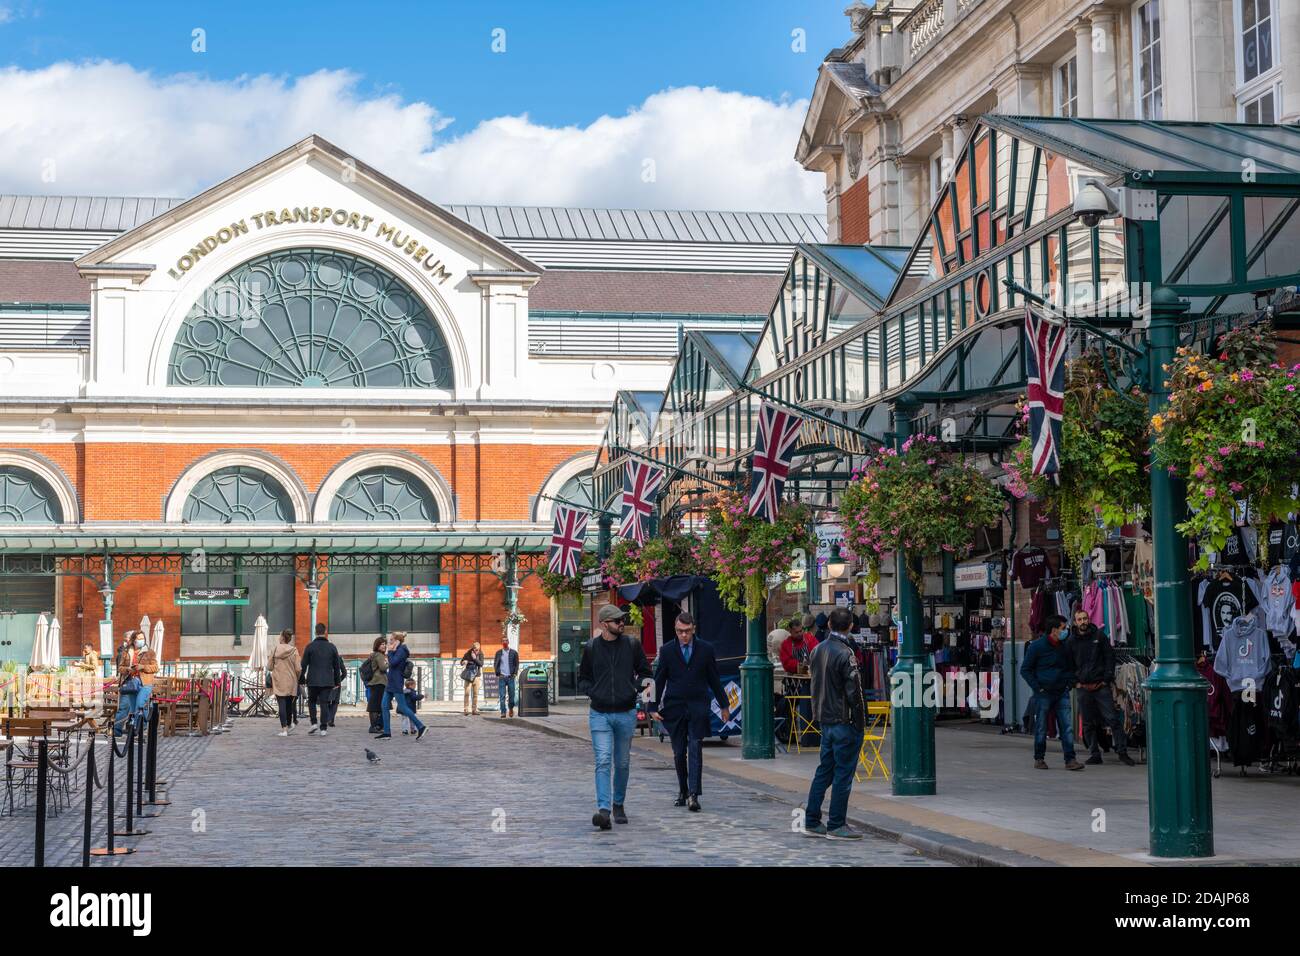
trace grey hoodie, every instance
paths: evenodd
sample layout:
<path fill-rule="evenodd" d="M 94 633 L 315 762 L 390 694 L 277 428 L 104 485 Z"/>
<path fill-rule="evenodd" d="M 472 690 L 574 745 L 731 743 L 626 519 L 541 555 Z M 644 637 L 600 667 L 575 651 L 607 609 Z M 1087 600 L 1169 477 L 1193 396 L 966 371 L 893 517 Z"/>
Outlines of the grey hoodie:
<path fill-rule="evenodd" d="M 1231 691 L 1239 692 L 1246 688 L 1249 681 L 1257 694 L 1262 691 L 1263 680 L 1271 669 L 1270 649 L 1267 635 L 1256 616 L 1239 616 L 1223 630 L 1222 638 L 1214 663 L 1214 671 L 1224 677 Z"/>

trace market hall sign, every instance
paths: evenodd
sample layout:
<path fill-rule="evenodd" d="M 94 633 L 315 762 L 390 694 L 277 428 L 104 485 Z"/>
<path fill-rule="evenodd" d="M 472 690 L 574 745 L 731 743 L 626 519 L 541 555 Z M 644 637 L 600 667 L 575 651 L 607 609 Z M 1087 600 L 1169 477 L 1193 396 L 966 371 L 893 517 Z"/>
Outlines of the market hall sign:
<path fill-rule="evenodd" d="M 192 588 L 182 587 L 174 589 L 174 605 L 179 606 L 249 606 L 249 588 L 245 586 L 239 587 L 226 587 Z"/>
<path fill-rule="evenodd" d="M 450 602 L 450 585 L 378 585 L 376 592 L 377 604 L 445 604 Z"/>
<path fill-rule="evenodd" d="M 381 244 L 390 244 L 417 262 L 429 276 L 440 284 L 451 278 L 452 274 L 430 249 L 409 231 L 357 212 L 325 206 L 287 208 L 257 212 L 219 229 L 204 238 L 178 259 L 174 267 L 168 269 L 169 276 L 178 280 L 198 263 L 201 258 L 250 231 L 248 221 L 252 220 L 255 231 L 303 223 L 335 226 L 342 230 L 350 230 L 371 236 L 371 225 L 376 223 L 372 238 Z"/>

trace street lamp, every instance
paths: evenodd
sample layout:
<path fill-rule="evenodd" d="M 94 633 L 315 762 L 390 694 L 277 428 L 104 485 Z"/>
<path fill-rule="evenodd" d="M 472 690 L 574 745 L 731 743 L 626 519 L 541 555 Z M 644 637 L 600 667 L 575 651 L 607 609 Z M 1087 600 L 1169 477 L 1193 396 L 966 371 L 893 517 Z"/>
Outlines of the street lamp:
<path fill-rule="evenodd" d="M 843 578 L 847 571 L 847 563 L 841 554 L 841 549 L 840 544 L 836 543 L 832 545 L 831 556 L 827 564 L 827 572 L 829 577 L 837 580 Z"/>

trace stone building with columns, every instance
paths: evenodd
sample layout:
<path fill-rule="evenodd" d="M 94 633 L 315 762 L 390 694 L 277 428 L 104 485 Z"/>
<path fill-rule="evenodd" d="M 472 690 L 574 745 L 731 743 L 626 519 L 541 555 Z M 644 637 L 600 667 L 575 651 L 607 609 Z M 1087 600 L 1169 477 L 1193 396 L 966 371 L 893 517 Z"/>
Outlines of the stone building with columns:
<path fill-rule="evenodd" d="M 830 242 L 910 245 L 918 236 L 978 114 L 1259 123 L 1300 123 L 1300 5 L 1286 0 L 878 0 L 873 7 L 857 2 L 846 10 L 853 32 L 848 44 L 829 53 L 821 65 L 795 155 L 804 168 L 824 173 Z"/>
<path fill-rule="evenodd" d="M 545 559 L 554 498 L 583 499 L 610 401 L 619 389 L 663 389 L 684 329 L 757 329 L 764 321 L 796 242 L 825 239 L 820 216 L 795 214 L 440 205 L 313 135 L 191 198 L 0 195 L 0 661 L 26 662 L 38 614 L 60 619 L 65 657 L 100 641 L 100 621 L 111 615 L 115 638 L 146 616 L 164 623 L 164 659 L 216 662 L 247 658 L 255 618 L 307 640 L 314 622 L 325 623 L 347 657 L 364 654 L 378 635 L 405 629 L 418 656 L 458 658 L 475 639 L 495 647 L 512 602 L 528 620 L 513 636 L 525 660 L 564 658 L 559 628 L 586 615 L 545 598 L 532 571 Z M 406 584 L 447 587 L 443 603 L 385 603 L 383 589 Z M 205 589 L 222 604 L 185 604 L 179 588 Z"/>

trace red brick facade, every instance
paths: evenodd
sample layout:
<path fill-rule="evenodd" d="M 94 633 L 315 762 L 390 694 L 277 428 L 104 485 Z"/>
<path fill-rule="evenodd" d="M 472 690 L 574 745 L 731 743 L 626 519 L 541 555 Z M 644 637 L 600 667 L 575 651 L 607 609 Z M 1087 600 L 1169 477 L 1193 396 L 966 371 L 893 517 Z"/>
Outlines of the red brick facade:
<path fill-rule="evenodd" d="M 381 450 L 373 445 L 262 445 L 246 448 L 190 444 L 77 443 L 12 449 L 56 464 L 77 492 L 82 522 L 161 522 L 167 498 L 179 478 L 196 460 L 215 452 L 254 450 L 274 456 L 295 474 L 309 493 L 316 494 L 329 471 L 355 453 Z M 591 449 L 584 446 L 460 444 L 436 446 L 386 446 L 383 451 L 400 450 L 421 459 L 440 473 L 458 499 L 457 521 L 530 521 L 529 504 L 555 466 Z M 444 576 L 452 588 L 451 603 L 440 608 L 440 654 L 459 657 L 476 638 L 490 652 L 499 645 L 505 609 L 502 584 L 491 574 L 458 573 Z M 181 654 L 181 609 L 174 606 L 172 590 L 182 582 L 176 576 L 128 576 L 115 594 L 113 616 L 118 636 L 146 615 L 164 622 L 164 657 L 175 660 Z M 102 598 L 90 580 L 65 576 L 62 590 L 63 655 L 80 655 L 83 643 L 97 644 L 98 622 L 103 616 Z M 519 608 L 528 620 L 521 630 L 520 653 L 525 658 L 551 658 L 550 601 L 541 592 L 537 580 L 529 576 L 519 594 Z M 309 640 L 310 609 L 304 588 L 296 589 L 294 630 L 300 644 Z M 328 624 L 328 583 L 318 599 L 317 620 Z M 270 622 L 275 631 L 289 623 Z"/>
<path fill-rule="evenodd" d="M 864 176 L 842 193 L 839 198 L 840 242 L 846 244 L 864 244 L 870 242 L 870 196 L 868 179 Z"/>

